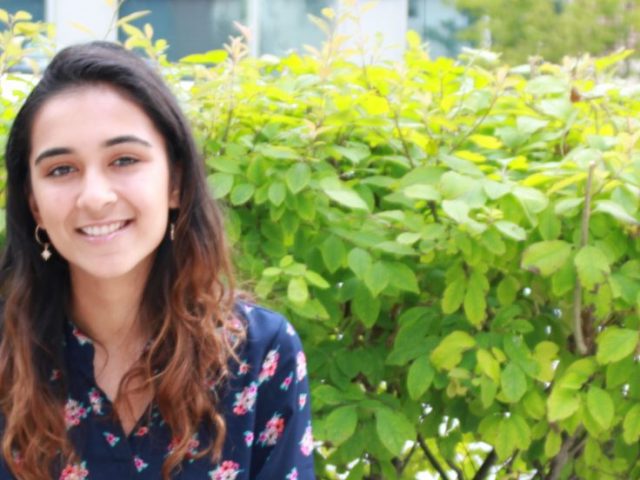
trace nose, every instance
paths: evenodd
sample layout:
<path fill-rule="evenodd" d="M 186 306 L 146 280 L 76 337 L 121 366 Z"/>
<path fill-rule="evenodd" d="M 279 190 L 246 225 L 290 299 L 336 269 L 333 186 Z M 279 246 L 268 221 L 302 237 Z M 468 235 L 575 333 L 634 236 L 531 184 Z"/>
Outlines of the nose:
<path fill-rule="evenodd" d="M 99 216 L 111 205 L 115 203 L 117 199 L 117 195 L 110 180 L 104 173 L 98 171 L 86 170 L 76 202 L 78 208 L 85 211 L 91 215 Z"/>

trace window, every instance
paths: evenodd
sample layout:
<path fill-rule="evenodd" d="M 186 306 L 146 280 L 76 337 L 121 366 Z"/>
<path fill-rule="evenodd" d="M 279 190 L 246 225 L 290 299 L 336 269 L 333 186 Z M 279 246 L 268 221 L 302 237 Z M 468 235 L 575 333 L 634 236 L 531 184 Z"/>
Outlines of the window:
<path fill-rule="evenodd" d="M 281 55 L 293 49 L 301 51 L 304 44 L 319 46 L 324 39 L 324 34 L 308 20 L 308 15 L 320 16 L 323 8 L 333 6 L 335 0 L 259 0 L 259 53 L 265 53 Z"/>
<path fill-rule="evenodd" d="M 164 38 L 169 42 L 168 57 L 172 60 L 177 60 L 191 53 L 198 53 L 220 48 L 227 42 L 230 35 L 240 34 L 233 26 L 234 20 L 246 24 L 247 8 L 246 0 L 126 0 L 120 8 L 119 16 L 123 17 L 131 13 L 144 10 L 151 10 L 150 14 L 134 22 L 135 25 L 140 26 L 149 23 L 154 27 L 154 39 Z M 127 36 L 119 31 L 119 39 L 124 40 Z"/>
<path fill-rule="evenodd" d="M 12 14 L 20 10 L 29 12 L 32 16 L 33 21 L 45 21 L 45 11 L 44 0 L 0 0 L 0 8 Z"/>
<path fill-rule="evenodd" d="M 431 57 L 444 56 L 456 56 L 462 44 L 457 38 L 457 32 L 467 25 L 466 18 L 443 0 L 409 0 L 409 18 L 408 25 L 409 29 L 414 30 L 420 34 L 423 39 L 429 43 Z"/>

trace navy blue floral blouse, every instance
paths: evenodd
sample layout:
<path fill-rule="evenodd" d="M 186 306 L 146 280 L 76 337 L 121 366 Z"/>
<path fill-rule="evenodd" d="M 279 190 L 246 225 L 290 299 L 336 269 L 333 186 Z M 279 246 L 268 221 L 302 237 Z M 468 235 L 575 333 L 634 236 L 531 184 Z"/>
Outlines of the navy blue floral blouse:
<path fill-rule="evenodd" d="M 173 478 L 184 480 L 314 480 L 313 449 L 306 361 L 299 339 L 292 327 L 282 316 L 260 307 L 242 305 L 238 308 L 247 321 L 247 338 L 240 352 L 240 363 L 233 362 L 234 374 L 225 392 L 222 403 L 228 430 L 221 461 L 214 465 L 208 457 L 197 459 L 187 458 Z M 81 460 L 63 469 L 58 480 L 125 480 L 159 480 L 164 459 L 172 447 L 170 430 L 161 417 L 156 405 L 152 404 L 150 414 L 143 415 L 129 435 L 125 435 L 119 422 L 113 420 L 111 403 L 96 384 L 93 369 L 94 351 L 91 340 L 76 329 L 69 328 L 66 340 L 67 367 L 69 374 L 68 399 L 65 406 L 65 420 L 68 431 Z M 197 453 L 200 444 L 208 444 L 207 430 L 202 428 L 192 440 L 192 453 Z M 14 478 L 0 465 L 0 480 Z M 53 380 L 61 374 L 54 371 Z"/>

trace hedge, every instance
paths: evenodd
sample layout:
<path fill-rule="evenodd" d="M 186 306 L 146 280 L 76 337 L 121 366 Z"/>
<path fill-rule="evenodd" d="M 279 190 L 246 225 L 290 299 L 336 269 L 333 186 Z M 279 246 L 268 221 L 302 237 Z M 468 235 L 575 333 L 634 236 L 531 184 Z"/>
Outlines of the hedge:
<path fill-rule="evenodd" d="M 404 60 L 394 63 L 368 63 L 351 52 L 334 26 L 345 19 L 328 9 L 315 21 L 329 34 L 322 48 L 303 55 L 251 58 L 242 37 L 231 40 L 226 49 L 190 56 L 173 65 L 165 59 L 166 42 L 154 39 L 152 27 L 137 28 L 130 17 L 119 22 L 129 36 L 126 45 L 152 58 L 173 86 L 190 117 L 207 162 L 211 192 L 226 206 L 228 231 L 242 284 L 262 302 L 288 315 L 303 339 L 309 362 L 319 478 L 413 478 L 422 471 L 448 479 L 515 478 L 640 478 L 640 367 L 638 363 L 640 290 L 640 154 L 640 88 L 615 80 L 616 67 L 630 52 L 605 57 L 568 59 L 560 66 L 533 59 L 529 65 L 510 67 L 490 52 L 468 51 L 457 59 L 431 59 L 417 35 L 409 33 Z M 2 40 L 4 62 L 21 35 L 42 40 L 47 27 L 0 14 L 7 27 Z M 3 141 L 17 105 L 3 99 L 1 133 Z"/>

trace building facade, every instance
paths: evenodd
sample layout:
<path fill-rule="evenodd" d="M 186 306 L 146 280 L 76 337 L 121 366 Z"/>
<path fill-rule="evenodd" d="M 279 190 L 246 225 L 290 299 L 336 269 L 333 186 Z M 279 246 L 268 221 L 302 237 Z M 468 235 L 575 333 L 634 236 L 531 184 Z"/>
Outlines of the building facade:
<path fill-rule="evenodd" d="M 13 12 L 20 10 L 29 11 L 35 19 L 53 23 L 57 29 L 57 40 L 59 48 L 92 39 L 116 40 L 121 33 L 116 31 L 115 24 L 118 18 L 137 11 L 150 10 L 150 14 L 134 22 L 140 25 L 151 22 L 156 37 L 166 39 L 170 45 L 168 53 L 171 59 L 176 60 L 188 54 L 222 48 L 230 35 L 238 34 L 233 21 L 249 26 L 254 35 L 250 44 L 253 55 L 270 54 L 281 55 L 293 50 L 301 50 L 303 45 L 320 46 L 324 34 L 308 20 L 308 14 L 320 16 L 323 8 L 330 7 L 339 9 L 339 0 L 126 0 L 122 2 L 115 0 L 0 0 L 0 8 Z M 380 33 L 385 43 L 381 51 L 382 59 L 398 59 L 402 54 L 407 29 L 415 30 L 429 43 L 432 56 L 455 55 L 460 47 L 455 35 L 456 31 L 465 25 L 464 18 L 445 0 L 379 0 L 376 7 L 360 17 L 359 25 L 347 22 L 342 27 L 343 33 L 372 39 Z M 358 0 L 361 5 L 368 0 Z"/>

